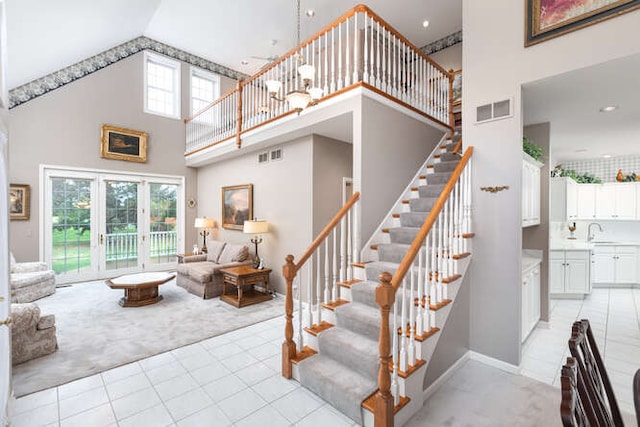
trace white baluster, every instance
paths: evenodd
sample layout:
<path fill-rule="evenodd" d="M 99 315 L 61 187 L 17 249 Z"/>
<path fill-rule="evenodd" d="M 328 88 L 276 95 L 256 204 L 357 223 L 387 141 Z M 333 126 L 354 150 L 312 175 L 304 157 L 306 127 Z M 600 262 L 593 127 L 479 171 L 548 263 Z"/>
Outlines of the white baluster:
<path fill-rule="evenodd" d="M 331 278 L 330 273 L 329 242 L 325 239 L 324 246 L 324 251 L 325 255 L 324 260 L 324 277 L 325 281 L 324 298 L 324 302 L 328 304 L 331 300 L 331 293 L 330 284 Z"/>
<path fill-rule="evenodd" d="M 433 227 L 429 232 L 425 240 L 425 259 L 424 282 L 423 294 L 420 301 L 421 312 L 422 316 L 423 332 L 428 332 L 431 328 L 429 316 L 429 294 L 431 270 L 432 268 L 430 252 L 432 249 L 430 243 L 432 239 L 433 231 Z"/>
<path fill-rule="evenodd" d="M 307 264 L 307 281 L 308 279 L 307 288 L 308 291 L 307 296 L 307 325 L 310 329 L 313 325 L 313 299 L 312 301 L 313 293 L 313 267 L 312 269 L 313 263 L 312 264 L 313 258 L 310 258 Z"/>
<path fill-rule="evenodd" d="M 409 366 L 414 366 L 416 362 L 415 340 L 414 336 L 415 334 L 415 330 L 413 324 L 415 317 L 414 288 L 415 290 L 415 275 L 414 266 L 412 265 L 409 271 L 410 277 L 410 288 L 409 297 L 409 313 L 407 330 L 408 334 L 407 342 L 408 340 L 407 354 L 408 362 Z M 406 298 L 405 294 L 402 298 Z"/>
<path fill-rule="evenodd" d="M 364 55 L 363 66 L 364 64 L 363 71 L 362 81 L 369 84 L 369 42 L 367 34 L 368 21 L 368 17 L 365 11 L 364 18 L 364 43 L 363 52 Z"/>
<path fill-rule="evenodd" d="M 317 304 L 316 313 L 316 320 L 318 327 L 322 321 L 321 309 L 322 297 L 323 292 L 322 291 L 321 264 L 321 259 L 320 246 L 316 251 L 317 256 L 316 273 L 316 300 Z"/>
<path fill-rule="evenodd" d="M 351 60 L 349 39 L 350 35 L 349 30 L 349 20 L 351 19 L 346 19 L 345 24 L 345 33 L 346 39 L 345 46 L 346 50 L 345 51 L 345 65 L 344 76 L 345 82 L 344 81 L 345 88 L 351 84 L 350 79 L 351 75 L 350 70 L 350 62 Z M 355 31 L 354 36 L 355 38 Z"/>
<path fill-rule="evenodd" d="M 441 210 L 438 216 L 438 225 L 439 229 L 438 236 L 438 269 L 436 289 L 436 297 L 435 304 L 441 303 L 442 299 L 442 281 L 444 272 L 443 271 L 444 258 L 443 245 L 443 215 Z"/>
<path fill-rule="evenodd" d="M 352 237 L 352 228 L 351 215 L 352 211 L 350 209 L 347 213 L 347 280 L 349 281 L 353 279 L 353 271 L 352 262 L 353 264 L 352 255 L 353 246 Z"/>
<path fill-rule="evenodd" d="M 388 72 L 389 54 L 390 56 L 387 40 L 388 35 L 387 31 L 383 27 L 382 48 L 382 56 L 381 65 L 382 69 L 380 79 L 381 77 L 381 88 L 384 92 L 389 93 L 388 76 Z M 380 25 L 378 22 L 378 32 L 380 32 Z"/>
<path fill-rule="evenodd" d="M 332 93 L 336 91 L 336 85 L 335 62 L 336 51 L 335 46 L 335 26 L 331 30 L 331 36 L 332 40 L 331 45 L 331 75 L 330 92 Z M 340 51 L 338 48 L 337 52 L 339 53 Z"/>
<path fill-rule="evenodd" d="M 333 247 L 332 256 L 333 278 L 332 283 L 333 297 L 333 301 L 337 302 L 340 298 L 340 287 L 338 284 L 338 273 L 337 250 L 337 228 L 333 228 Z"/>
<path fill-rule="evenodd" d="M 345 248 L 346 242 L 346 222 L 347 220 L 345 216 L 343 216 L 340 222 L 340 267 L 341 265 L 340 272 L 340 282 L 346 282 L 347 272 L 346 247 Z"/>
<path fill-rule="evenodd" d="M 406 335 L 407 317 L 407 301 L 406 294 L 407 296 L 406 287 L 406 278 L 404 278 L 402 282 L 402 287 L 401 291 L 396 293 L 396 299 L 399 293 L 400 298 L 402 298 L 400 330 L 401 335 L 400 340 L 399 369 L 404 372 L 407 372 L 408 368 L 408 357 L 407 350 L 408 344 Z"/>
<path fill-rule="evenodd" d="M 431 269 L 430 285 L 429 294 L 429 300 L 427 303 L 427 307 L 431 304 L 436 304 L 436 293 L 437 273 L 438 275 L 437 268 L 438 259 L 437 256 L 437 236 L 438 232 L 437 228 L 436 230 L 432 230 L 431 235 L 432 235 L 431 244 L 431 260 L 432 258 Z M 434 228 L 437 227 L 437 218 L 434 222 Z"/>
<path fill-rule="evenodd" d="M 300 277 L 296 276 L 297 284 L 295 287 L 298 293 L 298 328 L 299 348 L 301 351 L 304 347 L 304 343 L 303 324 L 302 320 L 303 316 L 302 295 L 302 287 L 300 281 Z"/>
<path fill-rule="evenodd" d="M 357 202 L 353 206 L 353 231 L 354 239 L 353 258 L 353 262 L 360 263 L 361 240 L 360 235 L 360 211 L 359 213 L 360 206 Z"/>
<path fill-rule="evenodd" d="M 375 84 L 378 89 L 382 89 L 381 84 L 381 63 L 382 61 L 380 47 L 381 49 L 380 42 L 380 25 L 377 21 L 377 27 L 376 36 L 377 40 L 376 44 L 377 50 L 377 56 L 375 64 L 376 64 L 376 79 Z"/>
<path fill-rule="evenodd" d="M 353 70 L 352 83 L 358 82 L 358 67 L 359 59 L 358 55 L 359 49 L 359 31 L 357 21 L 358 23 L 358 17 L 359 13 L 354 13 L 354 34 L 353 41 L 354 39 L 353 54 Z"/>
<path fill-rule="evenodd" d="M 324 40 L 324 82 L 323 93 L 325 96 L 329 94 L 329 79 L 328 56 L 329 53 L 328 48 L 328 34 L 324 34 L 323 38 Z"/>
<path fill-rule="evenodd" d="M 342 54 L 343 50 L 342 43 L 342 25 L 337 26 L 338 32 L 338 48 L 337 52 L 338 58 L 338 76 L 337 89 L 339 90 L 343 88 L 343 81 Z"/>
<path fill-rule="evenodd" d="M 393 327 L 391 331 L 392 333 L 392 357 L 393 371 L 391 381 L 391 392 L 394 397 L 394 406 L 399 403 L 399 399 L 398 368 L 399 363 L 398 356 L 398 342 L 397 319 L 397 308 L 398 302 L 396 297 L 394 302 L 392 315 L 393 321 Z"/>
<path fill-rule="evenodd" d="M 427 248 L 425 247 L 425 252 L 420 249 L 418 256 L 418 272 L 417 307 L 415 319 L 415 336 L 421 336 L 424 332 L 423 319 L 424 313 L 424 309 L 422 304 L 424 291 L 425 279 L 425 272 L 424 263 L 425 253 Z M 422 346 L 418 345 L 417 347 L 419 348 Z"/>

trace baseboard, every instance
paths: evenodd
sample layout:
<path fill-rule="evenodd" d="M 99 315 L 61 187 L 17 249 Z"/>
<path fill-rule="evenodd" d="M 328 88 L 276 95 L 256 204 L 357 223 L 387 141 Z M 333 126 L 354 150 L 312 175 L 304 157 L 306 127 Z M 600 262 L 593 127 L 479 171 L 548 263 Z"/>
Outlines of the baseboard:
<path fill-rule="evenodd" d="M 430 397 L 452 376 L 453 376 L 470 357 L 470 351 L 468 351 L 455 362 L 423 392 L 423 403 Z"/>
<path fill-rule="evenodd" d="M 520 367 L 485 355 L 480 353 L 469 350 L 470 355 L 469 356 L 471 360 L 474 360 L 493 367 L 497 368 L 506 372 L 519 375 L 520 373 Z"/>
<path fill-rule="evenodd" d="M 550 323 L 547 321 L 539 320 L 536 326 L 537 327 L 539 327 L 545 329 L 550 329 Z"/>

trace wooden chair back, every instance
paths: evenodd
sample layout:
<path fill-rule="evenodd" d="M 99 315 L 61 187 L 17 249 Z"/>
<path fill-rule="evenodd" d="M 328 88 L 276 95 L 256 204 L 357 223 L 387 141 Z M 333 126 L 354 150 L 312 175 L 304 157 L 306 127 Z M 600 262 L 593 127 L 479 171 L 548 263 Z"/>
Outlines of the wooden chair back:
<path fill-rule="evenodd" d="M 584 382 L 578 372 L 578 367 L 576 359 L 568 356 L 566 364 L 561 368 L 561 390 L 562 394 L 561 407 L 561 416 L 563 427 L 590 427 L 597 424 L 597 420 L 589 399 L 586 396 L 586 392 Z"/>
<path fill-rule="evenodd" d="M 634 403 L 637 421 L 638 426 L 640 426 L 640 369 L 638 369 L 634 375 L 633 384 L 633 391 Z"/>
<path fill-rule="evenodd" d="M 583 319 L 573 324 L 571 337 L 569 341 L 569 347 L 572 357 L 576 359 L 578 371 L 578 382 L 583 381 L 586 399 L 582 399 L 582 391 L 580 390 L 582 402 L 589 401 L 596 418 L 590 424 L 594 426 L 610 427 L 608 426 L 620 427 L 624 426 L 619 408 L 607 373 L 602 359 L 599 352 L 588 319 Z"/>

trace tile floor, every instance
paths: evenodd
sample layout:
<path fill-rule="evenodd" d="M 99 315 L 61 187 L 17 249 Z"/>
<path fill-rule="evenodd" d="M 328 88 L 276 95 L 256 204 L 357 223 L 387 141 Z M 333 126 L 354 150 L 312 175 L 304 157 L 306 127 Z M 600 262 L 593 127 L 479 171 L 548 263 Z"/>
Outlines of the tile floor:
<path fill-rule="evenodd" d="M 640 289 L 620 289 L 594 288 L 591 294 L 583 300 L 551 300 L 551 307 L 549 327 L 538 325 L 524 343 L 521 365 L 523 375 L 560 387 L 559 371 L 569 353 L 567 343 L 570 336 L 572 322 L 585 318 L 589 319 L 596 341 L 612 383 L 620 409 L 630 413 L 634 413 L 632 390 L 632 381 L 634 373 L 640 368 Z"/>

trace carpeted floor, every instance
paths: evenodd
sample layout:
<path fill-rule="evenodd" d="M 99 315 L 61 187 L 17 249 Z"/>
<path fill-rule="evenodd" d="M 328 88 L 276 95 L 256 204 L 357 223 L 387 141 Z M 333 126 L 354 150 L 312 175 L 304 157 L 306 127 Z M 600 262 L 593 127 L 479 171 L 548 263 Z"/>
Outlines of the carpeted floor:
<path fill-rule="evenodd" d="M 214 336 L 284 314 L 284 298 L 280 297 L 270 301 L 238 309 L 218 299 L 203 300 L 176 286 L 175 279 L 159 287 L 164 299 L 158 303 L 145 307 L 123 308 L 117 303 L 123 294 L 123 290 L 112 290 L 102 281 L 89 282 L 58 289 L 54 295 L 36 301 L 43 313 L 52 313 L 56 315 L 57 335 L 59 349 L 54 353 L 13 367 L 13 386 L 17 397 L 64 383 Z"/>

